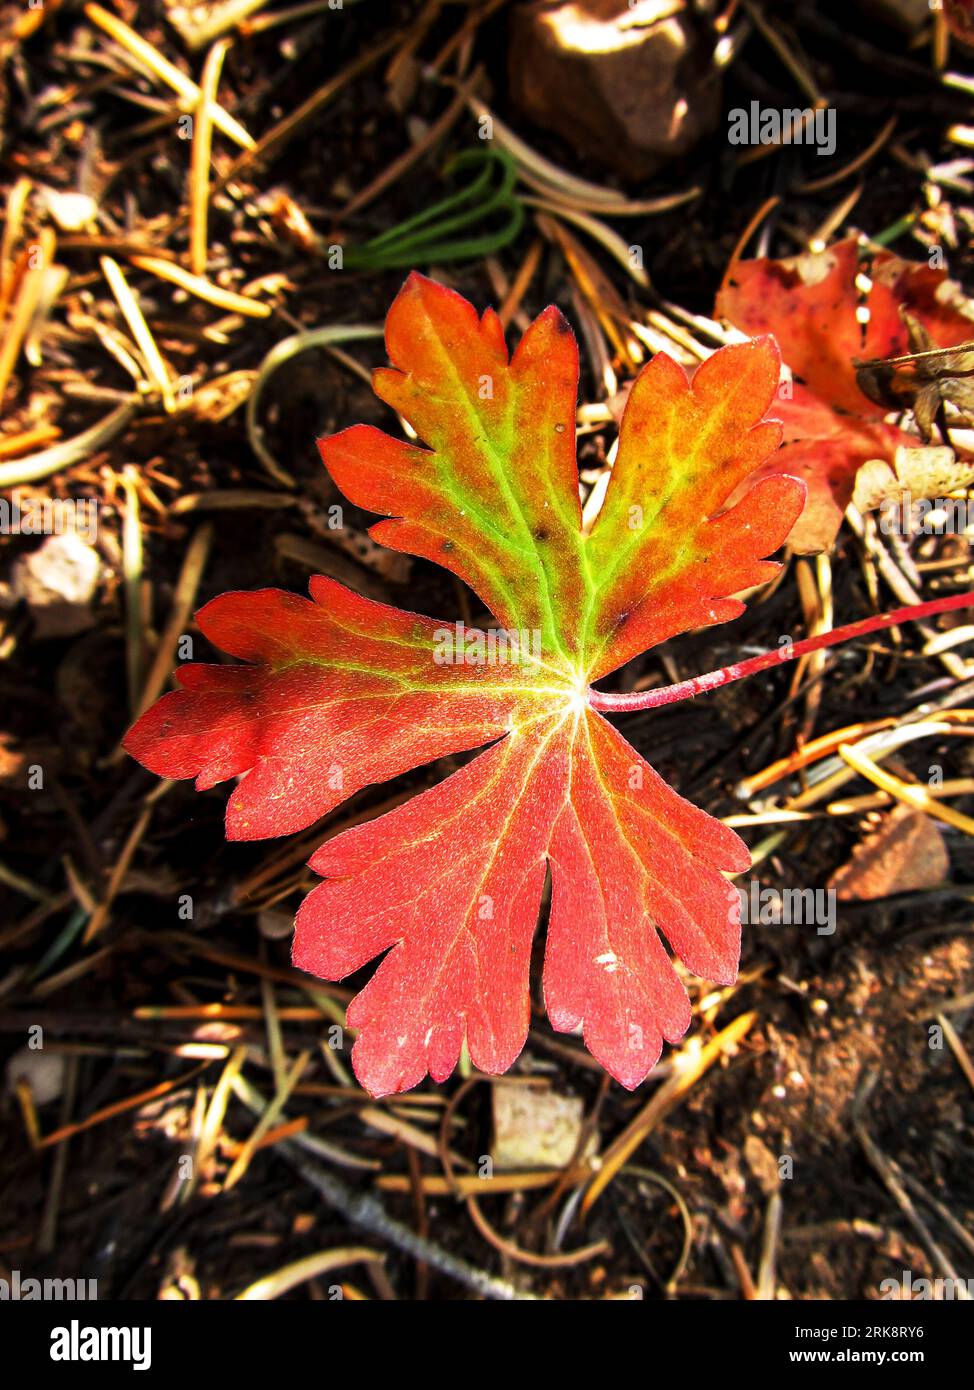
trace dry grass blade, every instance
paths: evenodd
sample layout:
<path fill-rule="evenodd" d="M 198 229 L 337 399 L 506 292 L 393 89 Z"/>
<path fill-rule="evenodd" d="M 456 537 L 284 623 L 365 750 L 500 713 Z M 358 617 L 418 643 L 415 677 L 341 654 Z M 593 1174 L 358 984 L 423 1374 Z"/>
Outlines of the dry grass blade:
<path fill-rule="evenodd" d="M 901 722 L 860 740 L 854 751 L 858 754 L 867 756 L 875 764 L 912 742 L 927 738 L 964 733 L 951 725 L 945 716 L 937 719 L 925 719 L 917 723 Z M 787 809 L 803 809 L 829 797 L 839 788 L 846 785 L 856 777 L 858 771 L 843 757 L 830 758 L 817 769 L 815 783 L 787 802 Z"/>
<path fill-rule="evenodd" d="M 205 1062 L 187 1072 L 105 1106 L 83 1119 L 60 1127 L 46 1136 L 38 1136 L 37 1147 L 41 1149 L 55 1146 L 78 1134 L 89 1130 L 119 1115 L 140 1107 L 187 1085 L 199 1075 L 209 1063 Z"/>
<path fill-rule="evenodd" d="M 766 1211 L 761 1254 L 755 1295 L 758 1300 L 767 1301 L 776 1299 L 777 1294 L 777 1258 L 780 1242 L 782 1214 L 782 1199 L 780 1191 L 775 1191 L 769 1197 Z"/>
<path fill-rule="evenodd" d="M 0 465 L 0 488 L 8 488 L 39 481 L 88 458 L 119 435 L 136 415 L 140 403 L 139 398 L 134 397 L 129 401 L 122 403 L 101 420 L 81 433 L 40 452 L 18 460 Z"/>
<path fill-rule="evenodd" d="M 144 835 L 150 821 L 152 812 L 152 805 L 148 805 L 141 812 L 135 822 L 124 844 L 112 871 L 104 897 L 95 912 L 90 918 L 83 937 L 83 944 L 87 944 L 97 936 L 106 924 L 113 904 L 128 870 L 135 852 Z"/>
<path fill-rule="evenodd" d="M 670 211 L 698 197 L 702 190 L 695 186 L 687 190 L 653 199 L 633 200 L 618 191 L 580 179 L 538 153 L 499 118 L 489 106 L 477 97 L 471 96 L 466 100 L 476 119 L 490 129 L 499 147 L 512 156 L 524 181 L 544 196 L 560 204 L 560 211 L 566 207 L 578 212 L 596 212 L 606 216 L 642 216 L 659 214 Z"/>
<path fill-rule="evenodd" d="M 807 767 L 818 759 L 838 752 L 840 746 L 867 735 L 892 726 L 896 721 L 891 718 L 850 725 L 819 737 L 804 744 L 791 755 L 777 760 L 764 769 L 739 783 L 735 788 L 735 795 L 743 800 L 749 800 L 758 792 L 765 789 Z"/>
<path fill-rule="evenodd" d="M 233 1090 L 233 1082 L 241 1071 L 247 1056 L 247 1047 L 242 1045 L 234 1049 L 224 1066 L 205 1113 L 193 1159 L 192 1175 L 184 1190 L 187 1197 L 192 1193 L 201 1175 L 210 1162 L 216 1147 L 226 1114 L 226 1110 Z"/>
<path fill-rule="evenodd" d="M 189 49 L 198 50 L 232 29 L 242 27 L 251 16 L 262 8 L 267 0 L 220 0 L 222 2 L 191 10 L 175 10 L 172 21 Z M 202 14 L 202 18 L 197 20 L 196 16 Z"/>
<path fill-rule="evenodd" d="M 229 43 L 221 40 L 212 47 L 205 61 L 201 80 L 200 99 L 196 114 L 191 156 L 189 205 L 190 209 L 189 260 L 191 270 L 197 277 L 205 274 L 208 257 L 208 225 L 209 179 L 214 111 L 216 105 L 219 80 Z"/>
<path fill-rule="evenodd" d="M 177 516 L 196 512 L 256 509 L 264 510 L 295 507 L 299 501 L 293 493 L 277 493 L 259 489 L 228 489 L 199 493 L 184 493 L 174 501 L 170 508 L 170 514 Z"/>
<path fill-rule="evenodd" d="M 276 1091 L 281 1092 L 286 1085 L 286 1055 L 282 1029 L 277 1007 L 274 982 L 263 976 L 259 984 L 267 1044 Z M 263 957 L 265 943 L 261 941 L 261 954 Z"/>
<path fill-rule="evenodd" d="M 289 1153 L 294 1147 L 314 1155 L 330 1164 L 364 1172 L 374 1172 L 382 1166 L 377 1160 L 359 1156 L 333 1142 L 327 1141 L 315 1134 L 302 1133 L 295 1138 L 293 1146 L 289 1146 Z M 241 1074 L 233 1077 L 232 1088 L 237 1098 L 259 1117 L 265 1112 L 269 1101 Z"/>
<path fill-rule="evenodd" d="M 278 463 L 264 441 L 263 430 L 260 424 L 258 411 L 261 397 L 271 376 L 285 363 L 300 353 L 319 347 L 326 347 L 337 343 L 382 338 L 383 329 L 360 324 L 325 327 L 293 335 L 276 344 L 261 363 L 246 405 L 246 423 L 249 441 L 254 452 L 269 474 L 278 482 L 288 487 L 295 487 L 295 480 Z"/>
<path fill-rule="evenodd" d="M 553 1187 L 563 1182 L 566 1177 L 565 1169 L 499 1173 L 487 1176 L 472 1174 L 456 1174 L 450 1179 L 438 1174 L 423 1174 L 418 1181 L 424 1194 L 431 1196 L 502 1194 Z M 409 1176 L 398 1174 L 379 1176 L 375 1186 L 382 1190 L 409 1194 L 413 1186 Z M 588 1166 L 580 1166 L 567 1174 L 572 1184 L 586 1181 L 592 1173 Z"/>
<path fill-rule="evenodd" d="M 569 222 L 584 231 L 601 245 L 641 288 L 649 289 L 649 278 L 644 268 L 634 256 L 628 243 L 611 228 L 592 215 L 563 206 L 550 199 L 523 197 L 521 201 L 526 205 Z"/>
<path fill-rule="evenodd" d="M 15 272 L 14 249 L 20 239 L 27 201 L 33 188 L 33 181 L 22 174 L 13 184 L 7 196 L 6 213 L 0 247 L 0 320 L 5 316 L 12 291 L 16 282 Z"/>
<path fill-rule="evenodd" d="M 879 152 L 891 137 L 897 124 L 897 117 L 894 113 L 886 122 L 876 136 L 862 152 L 842 168 L 819 179 L 806 181 L 797 186 L 796 191 L 802 193 L 815 193 L 831 187 L 860 170 Z"/>
<path fill-rule="evenodd" d="M 304 1072 L 313 1054 L 308 1050 L 299 1054 L 242 1147 L 227 1175 L 222 1190 L 227 1191 L 237 1183 L 245 1174 L 253 1156 L 279 1117 L 288 1099 Z"/>
<path fill-rule="evenodd" d="M 16 434 L 0 438 L 0 460 L 18 458 L 40 446 L 49 444 L 60 437 L 61 431 L 57 426 L 45 424 Z"/>
<path fill-rule="evenodd" d="M 27 248 L 21 258 L 21 280 L 0 347 L 0 404 L 4 396 L 40 298 L 46 272 L 52 264 L 56 243 L 55 235 L 52 229 L 44 227 L 35 243 Z"/>
<path fill-rule="evenodd" d="M 270 306 L 247 295 L 239 294 L 212 283 L 201 275 L 188 272 L 173 261 L 142 255 L 132 255 L 130 259 L 132 264 L 166 282 L 170 283 L 212 305 L 231 313 L 238 313 L 248 317 L 259 318 L 269 317 L 272 311 Z"/>
<path fill-rule="evenodd" d="M 138 471 L 131 465 L 125 465 L 122 476 L 122 485 L 125 495 L 125 507 L 122 536 L 122 555 L 125 599 L 126 658 L 128 682 L 129 708 L 133 714 L 137 708 L 141 689 L 144 658 L 143 552 L 140 502 L 138 488 Z"/>
<path fill-rule="evenodd" d="M 141 352 L 152 382 L 159 391 L 166 411 L 172 413 L 177 407 L 170 374 L 136 298 L 127 282 L 119 265 L 112 257 L 102 256 L 100 261 L 104 275 L 133 336 Z"/>

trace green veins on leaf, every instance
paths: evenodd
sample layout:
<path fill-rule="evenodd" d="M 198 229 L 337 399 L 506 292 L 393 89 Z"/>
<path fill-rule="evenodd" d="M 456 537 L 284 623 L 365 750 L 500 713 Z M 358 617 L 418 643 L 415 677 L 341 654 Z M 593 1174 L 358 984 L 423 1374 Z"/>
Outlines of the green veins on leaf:
<path fill-rule="evenodd" d="M 663 353 L 642 370 L 629 397 L 607 496 L 590 532 L 583 532 L 574 437 L 579 360 L 575 340 L 559 310 L 550 307 L 532 324 L 509 361 L 501 323 L 444 287 L 413 273 L 392 305 L 385 330 L 391 367 L 375 372 L 375 392 L 407 420 L 423 444 L 402 442 L 361 424 L 320 442 L 324 464 L 350 501 L 386 517 L 370 533 L 388 547 L 433 560 L 472 587 L 503 630 L 538 633 L 541 649 L 497 664 L 439 663 L 434 654 L 442 623 L 362 598 L 330 580 L 313 579 L 310 600 L 272 589 L 223 595 L 197 615 L 202 633 L 245 665 L 193 665 L 127 735 L 127 750 L 161 776 L 196 778 L 199 789 L 239 776 L 227 813 L 227 835 L 236 840 L 291 833 L 312 824 L 359 789 L 460 750 L 490 745 L 465 766 L 394 810 L 328 839 L 309 862 L 322 879 L 298 911 L 294 963 L 327 979 L 340 979 L 388 952 L 348 1011 L 357 1077 L 377 1096 L 450 1075 L 465 1041 L 475 1066 L 494 1073 L 508 1069 L 524 1045 L 529 1021 L 529 966 L 546 874 L 552 885 L 543 980 L 548 1019 L 561 1032 L 582 1027 L 587 1047 L 624 1086 L 635 1087 L 690 1022 L 689 1002 L 661 937 L 690 970 L 717 983 L 734 980 L 739 956 L 739 901 L 723 875 L 747 869 L 750 857 L 738 836 L 680 797 L 591 705 L 589 687 L 647 648 L 686 630 L 728 620 L 743 611 L 734 594 L 769 578 L 777 567 L 764 558 L 778 549 L 801 510 L 804 488 L 789 477 L 768 477 L 740 497 L 739 489 L 777 447 L 781 429 L 765 418 L 778 382 L 778 350 L 768 337 L 721 349 L 692 378 Z"/>

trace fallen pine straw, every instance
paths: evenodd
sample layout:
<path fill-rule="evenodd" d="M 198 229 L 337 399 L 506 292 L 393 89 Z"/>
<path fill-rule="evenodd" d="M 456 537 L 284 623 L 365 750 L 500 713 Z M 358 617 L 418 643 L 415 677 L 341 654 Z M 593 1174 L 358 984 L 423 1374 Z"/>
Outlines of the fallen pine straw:
<path fill-rule="evenodd" d="M 257 1122 L 250 1136 L 244 1143 L 223 1183 L 223 1190 L 227 1191 L 243 1177 L 253 1156 L 279 1117 L 290 1095 L 303 1074 L 312 1056 L 311 1049 L 300 1052 Z"/>
<path fill-rule="evenodd" d="M 115 1117 L 159 1098 L 189 1083 L 202 1073 L 208 1065 L 206 1061 L 185 1073 L 103 1107 L 84 1119 L 62 1126 L 46 1136 L 41 1136 L 38 1131 L 33 1146 L 38 1149 L 48 1148 L 59 1144 L 79 1133 L 86 1131 Z"/>
<path fill-rule="evenodd" d="M 972 1090 L 974 1090 L 974 1064 L 962 1040 L 948 1017 L 943 1012 L 936 1014 L 936 1020 L 941 1028 L 955 1058 Z"/>
<path fill-rule="evenodd" d="M 458 1194 L 465 1196 L 500 1194 L 552 1187 L 566 1179 L 570 1185 L 589 1180 L 592 1169 L 586 1165 L 572 1169 L 536 1170 L 525 1172 L 508 1172 L 481 1177 L 475 1174 L 456 1174 L 451 1180 L 440 1174 L 422 1174 L 418 1180 L 421 1190 L 428 1196 L 450 1196 Z M 378 1177 L 375 1185 L 380 1190 L 403 1193 L 413 1192 L 414 1184 L 410 1177 L 404 1174 L 391 1174 Z"/>
<path fill-rule="evenodd" d="M 140 350 L 151 381 L 161 394 L 165 410 L 170 414 L 177 408 L 170 372 L 164 361 L 136 297 L 132 291 L 117 261 L 107 255 L 100 258 L 101 267 L 119 307 Z"/>
<path fill-rule="evenodd" d="M 838 750 L 844 761 L 860 775 L 908 806 L 925 813 L 970 835 L 974 835 L 974 819 L 938 802 L 932 798 L 926 788 L 916 784 L 908 783 L 881 768 L 867 755 L 858 749 L 844 743 Z"/>
<path fill-rule="evenodd" d="M 256 318 L 267 318 L 273 311 L 269 305 L 245 295 L 239 294 L 216 285 L 198 273 L 191 273 L 172 261 L 142 254 L 136 254 L 129 257 L 131 263 L 139 268 L 192 294 L 218 308 Z"/>
<path fill-rule="evenodd" d="M 318 1164 L 302 1156 L 290 1140 L 274 1149 L 320 1197 L 352 1224 L 381 1239 L 387 1240 L 412 1258 L 436 1269 L 482 1297 L 503 1301 L 538 1301 L 536 1295 L 522 1291 L 509 1282 L 489 1274 L 439 1246 L 388 1214 L 380 1202 L 371 1194 L 354 1190 Z"/>
<path fill-rule="evenodd" d="M 120 19 L 94 2 L 84 6 L 85 16 L 99 27 L 133 57 L 144 68 L 174 91 L 188 110 L 198 111 L 202 97 L 200 87 Z M 254 150 L 255 142 L 243 126 L 222 107 L 214 106 L 211 113 L 213 123 L 229 138 L 246 150 Z"/>
<path fill-rule="evenodd" d="M 210 552 L 213 538 L 212 524 L 206 523 L 197 530 L 187 548 L 176 586 L 170 614 L 135 706 L 134 714 L 137 718 L 151 705 L 162 691 L 171 674 L 176 646 L 188 623 Z"/>
<path fill-rule="evenodd" d="M 343 1247 L 306 1256 L 254 1282 L 236 1296 L 236 1301 L 264 1301 L 276 1299 L 301 1284 L 337 1269 L 352 1264 L 365 1262 L 379 1267 L 383 1266 L 386 1257 L 383 1253 L 363 1247 Z"/>
<path fill-rule="evenodd" d="M 193 274 L 200 277 L 205 273 L 208 257 L 208 230 L 209 178 L 214 114 L 217 106 L 217 91 L 224 58 L 230 45 L 226 40 L 213 45 L 206 58 L 201 81 L 200 101 L 196 111 L 190 169 L 189 263 Z"/>

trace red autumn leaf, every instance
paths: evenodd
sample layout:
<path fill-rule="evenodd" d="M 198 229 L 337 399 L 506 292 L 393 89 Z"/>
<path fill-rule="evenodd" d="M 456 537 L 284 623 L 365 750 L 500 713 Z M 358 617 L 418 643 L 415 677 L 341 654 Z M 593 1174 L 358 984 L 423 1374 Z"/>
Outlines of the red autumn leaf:
<path fill-rule="evenodd" d="M 733 263 L 718 294 L 715 313 L 748 335 L 773 333 L 795 378 L 792 397 L 780 393 L 773 412 L 784 423 L 783 448 L 761 472 L 761 477 L 784 473 L 803 478 L 807 487 L 806 506 L 788 542 L 797 550 L 810 553 L 831 546 L 853 492 L 856 474 L 866 459 L 883 458 L 892 464 L 898 446 L 915 446 L 919 440 L 884 419 L 888 412 L 860 391 L 855 372 L 856 361 L 897 356 L 910 350 L 901 307 L 923 326 L 938 347 L 953 347 L 974 337 L 974 324 L 956 286 L 943 271 L 901 259 L 884 250 L 862 258 L 857 240 L 851 237 L 818 254 L 811 253 L 784 260 L 760 259 Z M 866 324 L 859 321 L 863 309 L 869 310 Z"/>
<path fill-rule="evenodd" d="M 375 373 L 376 393 L 408 419 L 428 449 L 358 425 L 320 444 L 326 467 L 353 502 L 389 517 L 371 530 L 386 545 L 437 561 L 473 587 L 500 626 L 450 643 L 454 627 L 367 600 L 326 579 L 312 580 L 311 601 L 275 590 L 223 595 L 198 613 L 202 633 L 245 666 L 191 666 L 127 736 L 127 750 L 161 776 L 196 777 L 200 789 L 239 775 L 227 814 L 227 837 L 239 839 L 286 833 L 308 826 L 355 791 L 456 750 L 493 745 L 444 780 L 391 812 L 328 839 L 310 862 L 323 879 L 298 913 L 293 959 L 300 968 L 337 980 L 389 951 L 348 1012 L 356 1074 L 371 1093 L 384 1094 L 450 1075 L 465 1040 L 474 1064 L 493 1074 L 508 1069 L 524 1045 L 529 1021 L 529 963 L 547 871 L 552 888 L 544 970 L 545 1006 L 556 1030 L 582 1028 L 588 1048 L 623 1085 L 635 1087 L 689 1023 L 689 1001 L 661 939 L 699 976 L 725 984 L 736 977 L 740 932 L 738 899 L 721 872 L 746 870 L 749 854 L 736 834 L 681 798 L 589 703 L 589 685 L 650 646 L 680 632 L 736 617 L 744 606 L 733 594 L 769 578 L 777 567 L 762 558 L 779 547 L 801 509 L 802 485 L 783 476 L 767 479 L 730 508 L 726 500 L 777 447 L 779 426 L 763 419 L 778 381 L 779 358 L 769 338 L 723 349 L 703 364 L 692 378 L 662 353 L 642 371 L 629 397 L 610 487 L 591 533 L 582 532 L 574 438 L 578 363 L 575 339 L 558 310 L 549 307 L 531 326 L 510 362 L 497 315 L 477 313 L 454 292 L 413 274 L 391 308 L 386 327 L 391 368 Z"/>
<path fill-rule="evenodd" d="M 953 37 L 968 46 L 974 46 L 974 0 L 944 0 L 943 6 L 947 25 Z M 936 7 L 931 3 L 931 9 Z"/>

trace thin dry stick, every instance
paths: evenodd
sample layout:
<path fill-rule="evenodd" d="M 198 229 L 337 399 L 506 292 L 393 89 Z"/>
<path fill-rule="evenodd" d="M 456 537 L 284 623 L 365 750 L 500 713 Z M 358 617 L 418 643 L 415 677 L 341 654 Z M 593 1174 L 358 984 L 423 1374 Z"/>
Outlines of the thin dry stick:
<path fill-rule="evenodd" d="M 485 1194 L 501 1194 L 553 1187 L 567 1177 L 564 1169 L 521 1172 L 515 1171 L 481 1177 L 476 1174 L 455 1174 L 450 1180 L 440 1174 L 422 1174 L 416 1183 L 423 1193 L 430 1196 L 441 1196 Z M 377 1189 L 401 1193 L 410 1193 L 414 1185 L 407 1174 L 389 1174 L 376 1179 Z M 568 1171 L 569 1185 L 588 1180 L 592 1170 L 586 1165 Z"/>
<path fill-rule="evenodd" d="M 950 1230 L 954 1237 L 970 1254 L 974 1256 L 974 1236 L 957 1220 L 952 1211 L 930 1193 L 915 1177 L 904 1171 L 900 1175 L 907 1186 L 932 1208 Z"/>
<path fill-rule="evenodd" d="M 75 961 L 71 965 L 56 973 L 47 976 L 34 986 L 31 992 L 34 999 L 42 999 L 72 985 L 85 975 L 96 971 L 108 961 L 112 954 L 114 948 L 106 946 Z"/>
<path fill-rule="evenodd" d="M 806 65 L 800 58 L 788 38 L 778 32 L 766 18 L 759 7 L 748 0 L 744 0 L 744 8 L 764 39 L 815 107 L 823 107 L 825 102 L 812 74 Z"/>
<path fill-rule="evenodd" d="M 894 594 L 901 602 L 912 605 L 922 602 L 918 591 L 909 581 L 879 538 L 875 524 L 871 517 L 863 518 L 851 502 L 845 513 L 845 519 L 850 528 L 863 542 L 869 557 L 892 590 Z M 971 673 L 966 663 L 953 652 L 940 653 L 939 659 L 949 674 L 962 681 L 967 680 Z M 934 635 L 924 622 L 919 630 L 928 641 Z"/>
<path fill-rule="evenodd" d="M 0 460 L 20 457 L 41 445 L 46 445 L 61 436 L 61 431 L 56 425 L 44 424 L 16 434 L 4 437 L 0 441 Z"/>
<path fill-rule="evenodd" d="M 864 191 L 866 181 L 861 181 L 836 206 L 808 237 L 807 242 L 810 251 L 817 253 L 824 252 L 834 232 L 843 224 Z"/>
<path fill-rule="evenodd" d="M 749 813 L 720 817 L 722 823 L 733 828 L 745 826 L 768 825 L 791 823 L 798 824 L 835 817 L 861 816 L 863 812 L 886 809 L 893 805 L 895 799 L 885 792 L 878 792 L 832 801 L 818 811 L 803 811 L 778 806 L 763 812 Z M 941 786 L 926 788 L 930 797 L 943 798 L 974 794 L 974 778 L 947 779 Z"/>
<path fill-rule="evenodd" d="M 498 9 L 508 0 L 486 0 L 483 4 L 466 18 L 463 23 L 446 42 L 429 65 L 430 74 L 436 74 L 442 72 L 449 59 L 455 54 L 468 37 L 476 33 L 477 29 Z"/>
<path fill-rule="evenodd" d="M 307 0 L 307 3 L 299 4 L 284 9 L 257 15 L 256 17 L 238 20 L 237 28 L 242 36 L 250 37 L 281 25 L 297 22 L 320 13 L 324 10 L 335 10 L 336 6 L 335 0 Z"/>
<path fill-rule="evenodd" d="M 435 1137 L 428 1132 L 376 1105 L 366 1104 L 359 1110 L 359 1119 L 370 1127 L 386 1134 L 392 1135 L 408 1147 L 434 1158 L 438 1157 L 438 1145 Z"/>
<path fill-rule="evenodd" d="M 467 1211 L 479 1233 L 497 1250 L 514 1261 L 539 1269 L 557 1269 L 570 1268 L 609 1252 L 611 1246 L 603 1239 L 568 1252 L 543 1255 L 525 1250 L 512 1241 L 500 1235 L 488 1221 L 474 1196 L 467 1196 L 466 1201 Z"/>
<path fill-rule="evenodd" d="M 796 186 L 795 191 L 804 194 L 822 191 L 840 182 L 858 171 L 874 157 L 892 135 L 897 123 L 897 117 L 894 113 L 888 120 L 874 139 L 862 152 L 842 168 L 819 179 L 804 182 Z"/>
<path fill-rule="evenodd" d="M 740 235 L 731 254 L 728 264 L 727 272 L 728 274 L 741 257 L 751 237 L 766 218 L 781 201 L 780 195 L 771 195 L 757 210 L 751 218 Z"/>
<path fill-rule="evenodd" d="M 149 1005 L 137 1007 L 132 1013 L 132 1019 L 150 1021 L 195 1020 L 218 1020 L 222 1022 L 263 1020 L 263 1009 L 250 1005 L 230 1005 L 219 1003 L 164 1006 Z M 278 1010 L 278 1016 L 283 1021 L 312 1022 L 320 1019 L 321 1012 L 313 1007 L 287 1006 Z"/>
<path fill-rule="evenodd" d="M 277 1007 L 273 981 L 263 976 L 259 983 L 269 1055 L 277 1092 L 284 1088 L 286 1075 L 286 1056 L 281 1026 L 277 1011 Z"/>
<path fill-rule="evenodd" d="M 841 744 L 853 742 L 864 736 L 892 726 L 897 722 L 891 717 L 847 726 L 809 741 L 793 753 L 770 764 L 759 772 L 737 784 L 733 791 L 740 800 L 750 800 L 756 793 L 769 787 L 822 758 L 836 753 Z"/>
<path fill-rule="evenodd" d="M 540 262 L 544 249 L 544 241 L 538 236 L 533 241 L 498 310 L 498 317 L 506 329 L 518 311 L 523 298 Z"/>
<path fill-rule="evenodd" d="M 755 1284 L 743 1250 L 736 1242 L 731 1245 L 731 1257 L 735 1274 L 738 1280 L 743 1298 L 748 1301 L 755 1301 L 758 1296 Z"/>
<path fill-rule="evenodd" d="M 21 1076 L 17 1078 L 14 1084 L 14 1091 L 20 1106 L 25 1129 L 30 1144 L 33 1149 L 39 1149 L 42 1144 L 39 1118 L 30 1084 L 26 1077 Z"/>
<path fill-rule="evenodd" d="M 187 1197 L 192 1193 L 215 1148 L 223 1123 L 235 1079 L 241 1071 L 247 1055 L 247 1046 L 242 1044 L 235 1048 L 226 1062 L 214 1089 L 202 1123 L 193 1159 L 192 1177 L 184 1191 Z"/>
<path fill-rule="evenodd" d="M 796 565 L 795 575 L 804 613 L 806 629 L 811 636 L 832 631 L 834 615 L 831 568 L 827 555 L 821 554 L 816 557 L 814 573 L 810 562 L 800 559 Z M 812 737 L 822 695 L 822 684 L 819 678 L 824 671 L 826 660 L 825 651 L 809 655 L 798 662 L 790 687 L 790 695 L 798 695 L 803 685 L 808 687 L 804 695 L 805 710 L 798 737 L 802 745 Z"/>
<path fill-rule="evenodd" d="M 54 1157 L 50 1184 L 46 1199 L 36 1246 L 38 1255 L 49 1255 L 55 1250 L 58 1220 L 69 1153 L 69 1142 L 65 1142 L 57 1147 Z M 65 1080 L 60 1113 L 61 1126 L 67 1125 L 75 1105 L 79 1065 L 79 1056 L 69 1053 L 65 1060 Z"/>

